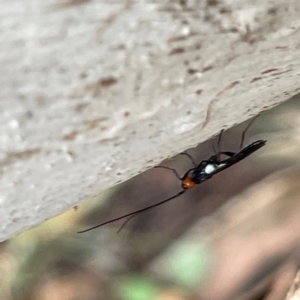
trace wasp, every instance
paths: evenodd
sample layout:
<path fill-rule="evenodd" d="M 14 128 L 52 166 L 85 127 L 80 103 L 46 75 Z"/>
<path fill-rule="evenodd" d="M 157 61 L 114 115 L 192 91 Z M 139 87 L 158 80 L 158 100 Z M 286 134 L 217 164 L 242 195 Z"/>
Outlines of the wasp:
<path fill-rule="evenodd" d="M 186 155 L 190 159 L 193 165 L 193 168 L 188 169 L 184 175 L 181 177 L 175 169 L 164 166 L 156 166 L 156 168 L 163 168 L 172 171 L 181 183 L 181 191 L 169 198 L 149 206 L 99 224 L 90 228 L 77 232 L 79 233 L 83 233 L 108 224 L 123 219 L 128 218 L 118 231 L 120 231 L 130 218 L 138 214 L 161 205 L 174 199 L 180 196 L 197 185 L 207 181 L 215 175 L 236 164 L 261 148 L 266 145 L 266 140 L 257 140 L 244 147 L 245 134 L 253 122 L 257 118 L 254 118 L 248 125 L 242 134 L 239 152 L 224 151 L 220 151 L 220 144 L 223 132 L 223 130 L 220 132 L 218 142 L 218 152 L 207 159 L 202 161 L 198 165 L 191 155 L 185 152 L 179 154 Z M 227 158 L 221 159 L 222 154 Z"/>

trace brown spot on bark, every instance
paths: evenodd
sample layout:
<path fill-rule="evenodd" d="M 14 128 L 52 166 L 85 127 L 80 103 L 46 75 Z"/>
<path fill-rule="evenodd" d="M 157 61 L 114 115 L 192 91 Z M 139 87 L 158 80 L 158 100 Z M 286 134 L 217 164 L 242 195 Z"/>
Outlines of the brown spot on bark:
<path fill-rule="evenodd" d="M 264 79 L 261 77 L 255 77 L 249 82 L 252 83 L 259 80 Z"/>
<path fill-rule="evenodd" d="M 86 103 L 81 103 L 79 104 L 74 107 L 74 111 L 79 112 L 81 112 L 90 104 Z"/>
<path fill-rule="evenodd" d="M 292 71 L 292 69 L 289 69 L 285 71 L 278 72 L 271 74 L 271 76 L 275 76 L 279 75 Z"/>
<path fill-rule="evenodd" d="M 39 149 L 29 149 L 31 150 L 19 151 L 20 152 L 15 151 L 11 151 L 6 153 L 6 157 L 2 160 L 0 162 L 0 166 L 3 166 L 11 164 L 19 160 L 25 160 L 30 158 L 42 151 Z"/>
<path fill-rule="evenodd" d="M 82 5 L 81 4 L 89 2 L 91 0 L 68 0 L 70 1 L 66 1 L 62 3 L 56 4 L 55 3 L 54 8 L 65 8 L 78 5 Z"/>
<path fill-rule="evenodd" d="M 201 70 L 204 72 L 208 71 L 214 68 L 212 67 L 214 66 L 210 65 L 205 67 Z"/>
<path fill-rule="evenodd" d="M 261 72 L 261 74 L 265 74 L 275 71 L 279 70 L 276 68 L 270 68 L 272 69 L 268 69 L 266 70 Z"/>
<path fill-rule="evenodd" d="M 195 69 L 188 69 L 187 72 L 191 75 L 192 75 L 199 72 L 199 70 Z"/>
<path fill-rule="evenodd" d="M 68 134 L 65 134 L 62 138 L 63 140 L 68 141 L 74 140 L 77 136 L 78 135 L 78 131 L 74 130 Z"/>
<path fill-rule="evenodd" d="M 275 49 L 282 49 L 280 50 L 284 49 L 287 49 L 289 47 L 285 46 L 276 46 Z"/>
<path fill-rule="evenodd" d="M 84 124 L 89 127 L 88 128 L 88 129 L 92 129 L 98 126 L 98 124 L 109 119 L 108 117 L 100 117 L 98 118 L 97 118 L 89 120 L 84 120 Z"/>
<path fill-rule="evenodd" d="M 117 83 L 117 79 L 113 77 L 106 77 L 108 78 L 104 78 L 99 81 L 99 84 L 103 87 L 108 87 Z"/>
<path fill-rule="evenodd" d="M 183 48 L 176 48 L 172 49 L 169 53 L 170 57 L 172 55 L 181 54 L 179 53 L 184 53 L 185 51 L 185 49 Z"/>
<path fill-rule="evenodd" d="M 235 85 L 239 83 L 239 81 L 235 81 L 233 82 L 228 85 L 222 90 L 218 92 L 216 96 L 218 97 L 219 96 L 225 92 L 226 91 L 230 89 L 235 86 Z"/>

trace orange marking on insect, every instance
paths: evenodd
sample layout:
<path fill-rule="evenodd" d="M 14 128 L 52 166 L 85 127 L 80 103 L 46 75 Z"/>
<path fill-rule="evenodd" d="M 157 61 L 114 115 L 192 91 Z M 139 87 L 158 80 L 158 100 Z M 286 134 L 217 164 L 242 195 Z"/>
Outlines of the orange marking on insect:
<path fill-rule="evenodd" d="M 182 188 L 185 189 L 191 189 L 196 185 L 194 181 L 191 181 L 193 180 L 189 177 L 185 178 L 187 179 L 182 180 Z"/>

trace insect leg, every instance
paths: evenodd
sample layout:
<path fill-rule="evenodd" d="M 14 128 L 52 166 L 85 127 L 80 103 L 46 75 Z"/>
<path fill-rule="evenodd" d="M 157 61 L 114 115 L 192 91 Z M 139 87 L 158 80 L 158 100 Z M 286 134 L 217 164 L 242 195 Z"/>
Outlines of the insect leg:
<path fill-rule="evenodd" d="M 195 170 L 201 168 L 201 164 L 206 161 L 202 161 L 197 167 L 193 168 L 190 169 L 186 171 L 186 173 L 182 176 L 180 180 L 182 181 L 187 178 L 190 172 Z"/>
<path fill-rule="evenodd" d="M 217 154 L 217 153 L 214 143 L 212 143 L 213 152 L 214 152 L 216 156 Z"/>
<path fill-rule="evenodd" d="M 250 122 L 242 133 L 241 141 L 240 145 L 240 149 L 243 149 L 244 142 L 245 136 L 246 133 L 249 128 L 255 120 L 259 115 L 258 115 L 254 117 Z"/>
<path fill-rule="evenodd" d="M 222 135 L 224 131 L 223 129 L 222 129 L 219 135 L 217 146 L 217 150 L 218 152 L 216 154 L 218 162 L 220 162 L 221 148 L 220 146 Z"/>
<path fill-rule="evenodd" d="M 196 166 L 197 168 L 197 164 L 194 159 L 190 154 L 185 152 L 181 152 L 180 155 L 186 155 L 191 161 L 195 168 Z"/>
<path fill-rule="evenodd" d="M 179 180 L 181 180 L 181 178 L 177 171 L 174 169 L 169 167 L 163 166 L 156 166 L 153 168 L 161 168 L 166 169 L 172 171 Z"/>

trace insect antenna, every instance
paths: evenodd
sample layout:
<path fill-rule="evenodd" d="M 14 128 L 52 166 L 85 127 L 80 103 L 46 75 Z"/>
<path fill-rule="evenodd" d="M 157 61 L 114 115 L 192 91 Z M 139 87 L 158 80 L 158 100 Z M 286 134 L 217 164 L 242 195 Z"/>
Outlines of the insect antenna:
<path fill-rule="evenodd" d="M 175 195 L 162 201 L 155 204 L 149 206 L 145 208 L 138 210 L 134 212 L 129 213 L 122 216 L 105 222 L 92 227 L 85 230 L 80 231 L 77 233 L 83 233 L 108 224 L 112 223 L 116 221 L 121 220 L 128 217 L 134 216 L 134 215 L 145 211 L 161 205 L 165 203 L 178 197 L 183 194 L 186 190 L 183 190 L 181 191 Z M 124 224 L 120 227 L 124 227 L 125 224 Z"/>
<path fill-rule="evenodd" d="M 184 178 L 180 177 L 180 176 L 176 170 L 176 169 L 165 166 L 156 166 L 153 168 L 161 168 L 166 169 L 172 171 L 179 180 L 181 180 Z M 118 230 L 117 233 L 120 233 L 121 231 L 125 226 L 132 218 L 136 216 L 135 212 L 133 216 L 132 214 L 121 226 Z M 184 155 L 185 155 L 189 157 L 191 160 L 194 166 L 197 166 L 193 158 L 190 154 L 184 152 L 179 154 Z"/>
<path fill-rule="evenodd" d="M 120 233 L 121 231 L 130 220 L 135 217 L 135 215 L 131 215 L 133 216 L 128 217 L 128 219 L 124 222 L 123 223 L 118 230 L 117 233 Z"/>

